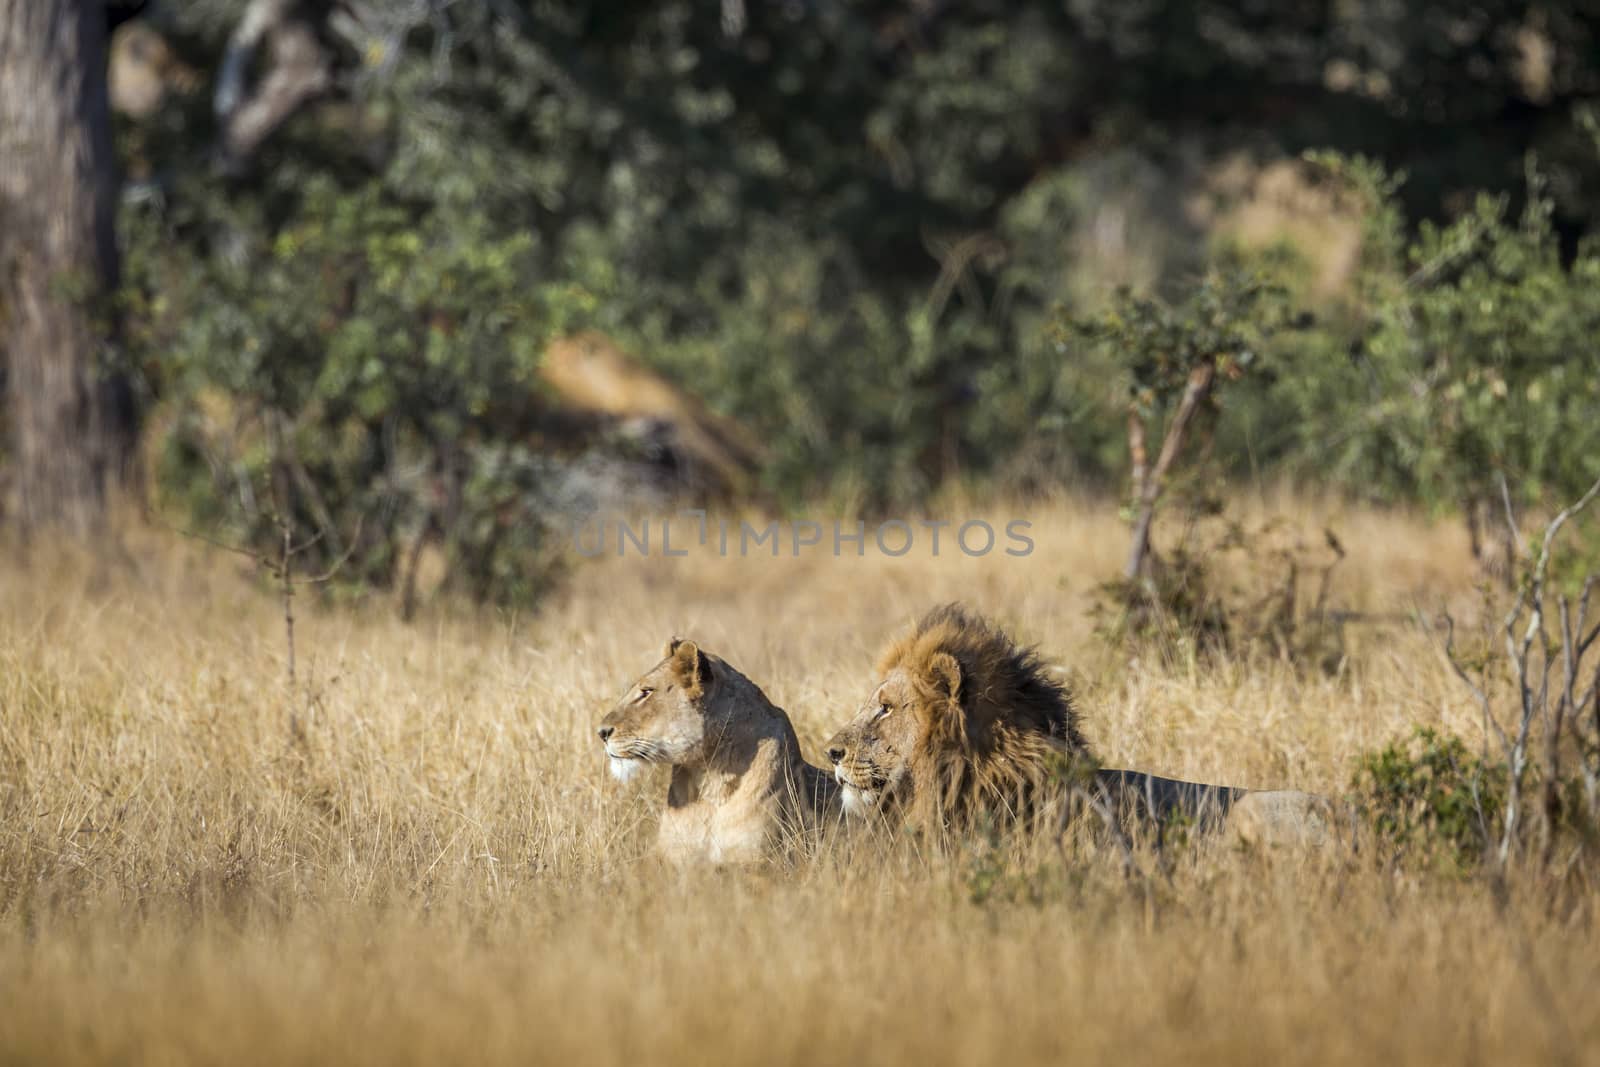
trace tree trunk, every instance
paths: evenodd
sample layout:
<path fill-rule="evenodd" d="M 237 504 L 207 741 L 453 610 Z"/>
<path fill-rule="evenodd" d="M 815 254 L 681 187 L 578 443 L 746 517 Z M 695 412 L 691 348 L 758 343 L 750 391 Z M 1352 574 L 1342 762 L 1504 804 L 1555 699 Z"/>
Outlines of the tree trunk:
<path fill-rule="evenodd" d="M 118 274 L 114 227 L 116 188 L 106 85 L 106 11 L 99 0 L 0 0 L 0 357 L 6 362 L 5 399 L 17 504 L 24 529 L 53 523 L 84 533 L 101 525 L 108 491 L 128 469 L 136 422 L 127 380 L 116 360 L 114 298 Z"/>
<path fill-rule="evenodd" d="M 1124 578 L 1130 582 L 1147 578 L 1151 556 L 1150 537 L 1154 514 L 1168 474 L 1185 441 L 1190 424 L 1209 394 L 1215 377 L 1215 364 L 1209 360 L 1192 368 L 1182 399 L 1163 435 L 1161 449 L 1154 468 L 1149 468 L 1144 429 L 1136 409 L 1130 408 L 1128 426 L 1134 500 L 1137 509 Z"/>
<path fill-rule="evenodd" d="M 1517 576 L 1517 563 L 1519 556 L 1516 533 L 1509 515 L 1509 504 L 1503 510 L 1489 494 L 1469 494 L 1463 506 L 1472 554 L 1481 574 L 1497 582 L 1508 591 L 1514 588 Z"/>

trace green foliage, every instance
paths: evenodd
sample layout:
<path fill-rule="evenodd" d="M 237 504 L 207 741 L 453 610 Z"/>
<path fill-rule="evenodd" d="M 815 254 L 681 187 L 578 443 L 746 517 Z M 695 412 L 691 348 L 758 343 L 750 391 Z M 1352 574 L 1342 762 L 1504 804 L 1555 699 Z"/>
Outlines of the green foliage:
<path fill-rule="evenodd" d="M 1478 195 L 1470 210 L 1443 227 L 1424 221 L 1410 242 L 1393 199 L 1399 182 L 1368 161 L 1324 158 L 1318 158 L 1358 190 L 1368 206 L 1365 257 L 1359 288 L 1361 317 L 1345 338 L 1326 333 L 1288 351 L 1273 399 L 1297 417 L 1303 466 L 1327 473 L 1355 489 L 1453 507 L 1499 498 L 1502 478 L 1519 503 L 1544 503 L 1573 495 L 1600 473 L 1600 427 L 1591 414 L 1600 407 L 1600 358 L 1592 343 L 1600 328 L 1600 248 L 1586 240 L 1564 258 L 1543 182 L 1530 170 L 1526 207 L 1513 218 L 1505 196 Z"/>
<path fill-rule="evenodd" d="M 1257 352 L 1290 321 L 1282 287 L 1232 268 L 1215 270 L 1174 305 L 1120 290 L 1106 310 L 1090 315 L 1061 315 L 1054 328 L 1064 350 L 1100 351 L 1119 369 L 1128 393 L 1126 416 L 1132 478 L 1128 507 L 1134 530 L 1134 556 L 1122 578 L 1101 588 L 1113 622 L 1101 628 L 1116 639 L 1156 640 L 1163 645 L 1213 650 L 1229 643 L 1229 614 L 1215 589 L 1207 555 L 1190 553 L 1181 542 L 1168 552 L 1157 553 L 1150 531 L 1156 509 L 1170 479 L 1181 479 L 1191 516 L 1220 510 L 1219 483 L 1206 480 L 1208 463 L 1191 461 L 1175 466 L 1198 426 L 1215 418 L 1223 394 L 1258 366 Z"/>
<path fill-rule="evenodd" d="M 581 307 L 584 295 L 562 286 L 530 286 L 536 243 L 527 232 L 501 233 L 481 211 L 429 212 L 405 205 L 373 182 L 346 189 L 313 177 L 275 224 L 196 195 L 180 217 L 132 214 L 129 271 L 135 280 L 137 342 L 161 353 L 159 372 L 171 429 L 161 441 L 160 484 L 208 526 L 228 525 L 249 543 L 270 544 L 282 514 L 307 536 L 319 536 L 314 569 L 348 557 L 348 576 L 385 585 L 395 580 L 403 545 L 437 525 L 472 591 L 481 598 L 520 598 L 533 591 L 545 566 L 535 543 L 542 528 L 537 460 L 524 433 L 535 409 L 534 371 L 548 328 Z M 162 223 L 229 237 L 199 257 L 162 239 Z"/>
<path fill-rule="evenodd" d="M 1057 336 L 1070 359 L 1079 346 L 1101 347 L 1120 363 L 1126 376 L 1131 409 L 1144 421 L 1169 408 L 1181 397 L 1196 368 L 1214 367 L 1218 384 L 1237 381 L 1254 368 L 1264 344 L 1287 323 L 1283 287 L 1265 278 L 1235 269 L 1212 270 L 1175 305 L 1122 288 L 1116 293 L 1109 308 L 1082 315 L 1066 315 L 1058 322 Z M 1206 399 L 1214 406 L 1220 402 L 1221 390 L 1214 384 Z"/>
<path fill-rule="evenodd" d="M 275 508 L 326 538 L 325 563 L 357 539 L 351 574 L 392 583 L 406 540 L 431 529 L 480 593 L 504 596 L 539 585 L 536 539 L 553 482 L 533 372 L 548 337 L 597 326 L 761 437 L 772 455 L 764 489 L 789 501 L 844 485 L 869 508 L 905 504 L 956 478 L 998 478 L 1022 489 L 1119 477 L 1128 400 L 1154 429 L 1196 361 L 1215 360 L 1228 411 L 1206 414 L 1204 463 L 1179 491 L 1210 492 L 1218 477 L 1279 466 L 1367 493 L 1455 504 L 1499 483 L 1564 493 L 1600 460 L 1584 411 L 1595 406 L 1596 254 L 1574 236 L 1591 218 L 1598 154 L 1564 101 L 1594 80 L 1596 20 L 1578 5 L 1486 6 L 1470 24 L 1432 3 L 1389 9 L 1292 3 L 1246 14 L 1226 2 L 935 5 L 894 2 L 743 5 L 744 23 L 725 27 L 720 4 L 368 4 L 360 20 L 304 4 L 338 61 L 337 91 L 281 127 L 241 172 L 214 172 L 215 125 L 202 93 L 174 94 L 160 111 L 119 131 L 128 172 L 146 174 L 123 213 L 129 337 L 165 443 L 160 486 L 191 521 L 266 538 Z M 1320 156 L 1363 203 L 1367 233 L 1356 283 L 1307 329 L 1284 331 L 1296 267 L 1284 255 L 1218 256 L 1185 202 L 1199 160 L 1278 157 L 1313 145 L 1377 157 Z M 191 67 L 213 73 L 245 0 L 164 5 L 159 27 Z M 1551 175 L 1515 220 L 1505 196 L 1519 181 L 1496 162 L 1538 147 Z M 1521 53 L 1502 46 L 1525 31 L 1541 33 L 1551 61 L 1535 87 Z M 1452 200 L 1464 187 L 1490 191 L 1467 212 Z"/>
<path fill-rule="evenodd" d="M 1018 341 L 1017 320 L 991 314 L 986 300 L 996 253 L 953 259 L 944 251 L 984 225 L 1023 182 L 1072 70 L 1064 14 L 996 8 L 949 15 L 930 38 L 893 36 L 897 5 L 804 12 L 752 5 L 739 37 L 725 33 L 716 4 L 542 7 L 509 3 L 394 12 L 370 25 L 344 100 L 311 110 L 281 130 L 243 176 L 223 185 L 208 172 L 208 115 L 177 104 L 124 135 L 124 148 L 164 179 L 126 227 L 137 345 L 154 392 L 181 412 L 206 388 L 226 390 L 239 406 L 295 418 L 331 390 L 363 419 L 383 408 L 386 423 L 501 447 L 511 429 L 489 409 L 520 389 L 545 337 L 583 324 L 604 327 L 722 410 L 735 413 L 770 444 L 769 488 L 791 497 L 816 491 L 819 472 L 860 483 L 870 504 L 914 500 L 970 462 L 987 469 L 1017 448 L 1017 421 L 972 409 L 979 388 L 1016 400 L 1015 375 L 999 356 Z M 197 66 L 211 69 L 243 5 L 211 0 L 171 12 L 177 39 Z M 299 441 L 306 469 L 330 500 L 367 481 L 371 466 L 317 465 L 327 441 Z M 955 296 L 930 299 L 946 262 Z"/>
<path fill-rule="evenodd" d="M 1248 374 L 1261 374 L 1261 355 L 1273 337 L 1292 322 L 1284 288 L 1263 276 L 1227 263 L 1211 270 L 1175 303 L 1118 288 L 1108 306 L 1081 313 L 1059 308 L 1050 330 L 1067 365 L 1084 364 L 1107 376 L 1115 391 L 1122 393 L 1130 453 L 1140 453 L 1165 492 L 1165 479 L 1176 479 L 1202 511 L 1214 506 L 1217 470 L 1201 462 L 1159 471 L 1157 453 L 1166 443 L 1183 397 L 1198 371 L 1206 371 L 1195 419 L 1202 435 L 1209 437 L 1224 400 Z M 1069 417 L 1065 411 L 1044 419 L 1044 426 L 1062 426 Z M 1121 412 L 1096 411 L 1095 417 L 1109 419 Z M 1135 498 L 1144 488 L 1136 484 L 1131 487 Z"/>
<path fill-rule="evenodd" d="M 1495 839 L 1506 796 L 1508 776 L 1504 765 L 1470 754 L 1462 739 L 1420 727 L 1410 741 L 1392 743 L 1362 759 L 1353 783 L 1362 810 L 1382 842 L 1398 851 L 1410 851 L 1454 869 L 1464 869 L 1483 860 L 1490 842 Z"/>

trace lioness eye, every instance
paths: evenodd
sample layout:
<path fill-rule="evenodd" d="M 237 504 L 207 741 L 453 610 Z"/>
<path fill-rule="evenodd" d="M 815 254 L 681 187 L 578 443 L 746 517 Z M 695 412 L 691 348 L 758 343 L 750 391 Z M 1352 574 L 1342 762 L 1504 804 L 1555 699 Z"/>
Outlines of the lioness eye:
<path fill-rule="evenodd" d="M 881 704 L 876 714 L 875 718 L 881 718 L 889 714 L 892 709 L 887 703 Z"/>
<path fill-rule="evenodd" d="M 649 697 L 654 692 L 654 688 L 645 687 L 641 687 L 639 691 L 639 695 L 638 699 L 642 700 Z"/>

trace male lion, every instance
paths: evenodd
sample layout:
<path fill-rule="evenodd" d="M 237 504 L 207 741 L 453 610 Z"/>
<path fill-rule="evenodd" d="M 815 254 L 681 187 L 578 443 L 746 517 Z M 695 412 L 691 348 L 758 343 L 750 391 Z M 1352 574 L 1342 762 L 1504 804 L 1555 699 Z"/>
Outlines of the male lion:
<path fill-rule="evenodd" d="M 876 812 L 893 813 L 921 823 L 960 820 L 983 808 L 1017 813 L 1029 805 L 1037 789 L 1075 756 L 1088 754 L 1067 690 L 1047 676 L 1033 651 L 1019 648 L 990 623 L 955 604 L 931 610 L 904 636 L 893 642 L 879 660 L 880 681 L 856 716 L 827 745 L 847 813 L 862 816 Z"/>
<path fill-rule="evenodd" d="M 805 762 L 789 717 L 767 699 L 761 689 L 721 659 L 703 651 L 693 642 L 674 639 L 667 644 L 661 662 L 637 681 L 623 700 L 603 719 L 598 731 L 614 775 L 625 782 L 649 764 L 671 765 L 672 775 L 657 840 L 657 849 L 674 862 L 744 862 L 759 859 L 811 837 L 840 816 L 838 787 L 829 773 Z"/>
<path fill-rule="evenodd" d="M 1260 792 L 1180 781 L 1134 771 L 1097 769 L 1079 727 L 1077 713 L 1065 688 L 1047 676 L 1035 652 L 1019 647 L 988 621 L 956 604 L 934 608 L 888 648 L 879 662 L 880 681 L 852 720 L 827 743 L 846 812 L 856 816 L 882 815 L 924 826 L 948 827 L 981 812 L 1014 816 L 1032 810 L 1047 783 L 1076 780 L 1119 816 L 1163 820 L 1179 812 L 1208 827 L 1227 821 L 1239 837 L 1253 841 L 1319 840 L 1326 832 L 1329 813 L 1324 799 L 1290 791 Z"/>

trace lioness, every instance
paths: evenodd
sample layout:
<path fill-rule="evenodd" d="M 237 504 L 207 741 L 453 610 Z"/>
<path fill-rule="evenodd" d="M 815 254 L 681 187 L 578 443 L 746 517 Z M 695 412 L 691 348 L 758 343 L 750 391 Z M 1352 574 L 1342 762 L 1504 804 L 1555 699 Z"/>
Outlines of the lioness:
<path fill-rule="evenodd" d="M 1322 798 L 1290 791 L 1261 792 L 1180 781 L 1134 771 L 1096 769 L 1089 779 L 1092 758 L 1068 692 L 1046 674 L 1035 653 L 1014 644 L 1000 629 L 957 604 L 934 608 L 886 650 L 879 663 L 879 681 L 857 715 L 826 744 L 847 812 L 856 816 L 878 815 L 944 828 L 982 811 L 1017 814 L 1030 810 L 1043 786 L 1083 770 L 1082 782 L 1124 818 L 1164 820 L 1179 812 L 1208 827 L 1228 823 L 1242 839 L 1255 841 L 1318 840 L 1326 833 L 1329 806 Z"/>
<path fill-rule="evenodd" d="M 666 647 L 661 661 L 637 681 L 620 703 L 604 717 L 598 731 L 614 776 L 625 782 L 650 763 L 671 765 L 672 775 L 657 840 L 658 850 L 674 862 L 744 862 L 759 859 L 809 838 L 840 816 L 838 787 L 829 773 L 805 762 L 789 717 L 767 699 L 761 689 L 721 659 L 703 651 L 693 642 L 674 639 Z"/>

